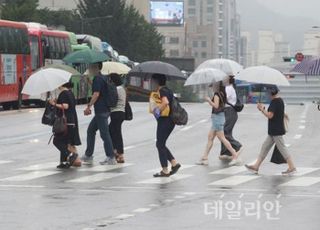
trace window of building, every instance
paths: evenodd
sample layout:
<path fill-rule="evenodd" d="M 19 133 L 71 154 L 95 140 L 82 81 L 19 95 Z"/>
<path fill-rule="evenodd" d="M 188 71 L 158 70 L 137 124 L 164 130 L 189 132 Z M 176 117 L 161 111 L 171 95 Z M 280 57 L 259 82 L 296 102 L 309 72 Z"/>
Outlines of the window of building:
<path fill-rule="evenodd" d="M 204 48 L 208 47 L 207 46 L 207 41 L 202 41 L 201 43 L 201 47 Z"/>
<path fill-rule="evenodd" d="M 190 6 L 195 6 L 196 5 L 195 0 L 188 0 L 189 7 Z"/>
<path fill-rule="evenodd" d="M 179 50 L 170 50 L 170 57 L 178 57 L 179 55 Z"/>
<path fill-rule="evenodd" d="M 191 15 L 195 15 L 196 13 L 196 12 L 195 8 L 189 8 L 188 10 L 188 14 Z"/>
<path fill-rule="evenodd" d="M 207 4 L 209 5 L 213 5 L 213 0 L 207 0 Z"/>
<path fill-rule="evenodd" d="M 194 57 L 197 58 L 198 58 L 198 52 L 194 52 Z"/>
<path fill-rule="evenodd" d="M 198 47 L 198 41 L 193 41 L 193 47 L 196 48 Z"/>
<path fill-rule="evenodd" d="M 206 52 L 202 52 L 201 54 L 201 58 L 207 58 L 207 53 Z"/>
<path fill-rule="evenodd" d="M 213 7 L 208 7 L 207 9 L 207 13 L 213 14 L 212 13 L 214 12 Z"/>
<path fill-rule="evenodd" d="M 179 37 L 170 37 L 169 43 L 172 44 L 179 44 Z"/>

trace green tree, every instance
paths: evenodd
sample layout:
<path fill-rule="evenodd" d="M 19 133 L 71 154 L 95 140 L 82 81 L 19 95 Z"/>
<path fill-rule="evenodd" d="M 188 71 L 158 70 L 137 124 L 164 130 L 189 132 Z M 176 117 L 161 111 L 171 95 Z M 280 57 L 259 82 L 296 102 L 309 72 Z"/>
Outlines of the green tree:
<path fill-rule="evenodd" d="M 147 22 L 144 17 L 140 15 L 138 11 L 132 6 L 127 7 L 124 0 L 80 0 L 78 7 L 79 12 L 82 19 L 84 31 L 86 33 L 94 35 L 112 44 L 113 48 L 120 52 L 122 54 L 127 56 L 132 60 L 140 62 L 148 60 L 159 60 L 163 55 L 163 51 L 161 43 L 162 37 L 157 31 L 155 27 Z M 106 16 L 111 16 L 110 18 L 106 18 Z"/>
<path fill-rule="evenodd" d="M 15 21 L 34 21 L 37 10 L 38 4 L 38 0 L 5 0 L 1 3 L 0 7 L 1 13 L 1 18 L 3 19 Z"/>

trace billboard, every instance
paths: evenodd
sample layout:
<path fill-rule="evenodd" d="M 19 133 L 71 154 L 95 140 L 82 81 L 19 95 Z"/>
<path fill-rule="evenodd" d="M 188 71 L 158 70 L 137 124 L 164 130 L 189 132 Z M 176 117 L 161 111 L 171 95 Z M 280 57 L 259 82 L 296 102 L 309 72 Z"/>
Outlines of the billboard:
<path fill-rule="evenodd" d="M 182 1 L 159 1 L 151 0 L 150 3 L 151 19 L 151 23 L 158 26 L 183 26 L 184 24 L 184 2 Z"/>

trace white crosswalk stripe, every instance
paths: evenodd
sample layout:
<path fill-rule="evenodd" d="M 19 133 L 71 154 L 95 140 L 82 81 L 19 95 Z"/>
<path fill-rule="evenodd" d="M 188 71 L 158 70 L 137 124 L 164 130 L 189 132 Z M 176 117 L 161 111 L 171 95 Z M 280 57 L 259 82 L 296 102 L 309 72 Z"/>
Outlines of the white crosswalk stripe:
<path fill-rule="evenodd" d="M 289 186 L 302 187 L 306 187 L 314 185 L 318 183 L 320 183 L 320 178 L 318 177 L 300 177 L 295 179 L 294 179 L 286 183 L 281 184 L 280 186 Z"/>
<path fill-rule="evenodd" d="M 127 167 L 131 166 L 134 164 L 124 163 L 126 164 L 109 165 L 105 165 L 89 166 L 85 166 L 85 165 L 78 169 L 78 171 L 85 172 L 105 172 L 110 171 Z"/>
<path fill-rule="evenodd" d="M 170 177 L 162 178 L 153 178 L 137 182 L 139 184 L 167 184 L 171 183 L 184 179 L 194 176 L 192 175 L 181 174 L 177 174 L 175 175 Z"/>
<path fill-rule="evenodd" d="M 297 170 L 297 172 L 292 176 L 296 177 L 303 176 L 317 171 L 320 170 L 320 168 L 314 168 L 302 167 L 298 167 Z M 276 175 L 281 175 L 281 173 L 280 173 Z"/>
<path fill-rule="evenodd" d="M 218 180 L 209 184 L 209 185 L 216 186 L 234 186 L 242 184 L 260 178 L 260 176 L 252 175 L 248 176 L 234 176 L 228 177 L 224 179 Z"/>
<path fill-rule="evenodd" d="M 57 162 L 48 162 L 44 163 L 38 164 L 28 166 L 23 168 L 19 168 L 18 170 L 29 171 L 48 170 L 50 170 L 55 169 L 58 164 Z"/>
<path fill-rule="evenodd" d="M 24 174 L 22 174 L 14 176 L 1 179 L 0 180 L 0 181 L 4 181 L 19 182 L 32 180 L 41 178 L 45 177 L 50 176 L 61 173 L 61 171 L 33 171 L 35 172 L 31 172 Z"/>
<path fill-rule="evenodd" d="M 247 171 L 247 169 L 243 166 L 234 166 L 232 167 L 226 168 L 218 170 L 216 170 L 210 173 L 210 174 L 219 175 L 219 174 L 224 175 L 233 175 Z"/>
<path fill-rule="evenodd" d="M 158 173 L 163 169 L 161 168 L 156 168 L 158 169 L 153 169 L 145 171 L 145 173 L 156 174 L 154 173 Z M 196 166 L 197 165 L 185 165 L 183 164 L 179 170 L 179 171 L 192 168 Z"/>
<path fill-rule="evenodd" d="M 102 181 L 118 177 L 125 175 L 127 174 L 125 173 L 98 173 L 98 174 L 87 176 L 80 177 L 76 179 L 66 181 L 66 182 L 73 183 L 93 183 Z"/>
<path fill-rule="evenodd" d="M 1 161 L 0 159 L 0 165 L 3 164 L 8 164 L 13 162 L 11 161 L 7 161 L 3 160 Z"/>

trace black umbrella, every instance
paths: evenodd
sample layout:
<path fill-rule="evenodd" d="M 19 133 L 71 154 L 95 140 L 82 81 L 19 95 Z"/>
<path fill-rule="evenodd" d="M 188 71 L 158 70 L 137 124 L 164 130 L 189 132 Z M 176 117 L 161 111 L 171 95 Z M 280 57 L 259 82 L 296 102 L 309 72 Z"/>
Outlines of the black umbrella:
<path fill-rule="evenodd" d="M 163 62 L 159 61 L 147 61 L 149 62 L 144 62 L 132 68 L 132 69 L 128 74 L 128 76 L 144 77 L 149 76 L 153 74 L 162 74 L 166 76 L 169 80 L 186 80 L 186 76 L 176 67 L 168 63 Z"/>

